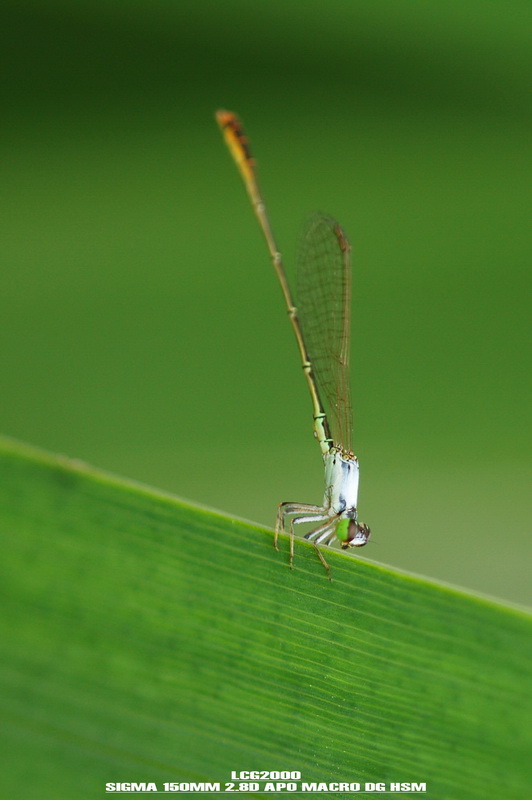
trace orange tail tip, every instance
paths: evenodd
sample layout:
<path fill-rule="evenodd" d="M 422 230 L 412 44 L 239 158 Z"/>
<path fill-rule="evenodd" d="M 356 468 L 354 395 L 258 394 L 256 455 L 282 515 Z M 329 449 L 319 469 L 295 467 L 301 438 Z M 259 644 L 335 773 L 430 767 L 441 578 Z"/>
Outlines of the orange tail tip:
<path fill-rule="evenodd" d="M 228 111 L 224 109 L 220 109 L 215 112 L 216 119 L 219 125 L 222 129 L 229 125 L 239 122 L 237 115 L 232 112 Z"/>
<path fill-rule="evenodd" d="M 244 132 L 242 125 L 239 118 L 235 113 L 225 110 L 218 110 L 216 113 L 216 119 L 231 153 L 240 170 L 249 192 L 251 185 L 255 179 L 254 173 L 255 163 L 250 150 L 247 137 Z"/>

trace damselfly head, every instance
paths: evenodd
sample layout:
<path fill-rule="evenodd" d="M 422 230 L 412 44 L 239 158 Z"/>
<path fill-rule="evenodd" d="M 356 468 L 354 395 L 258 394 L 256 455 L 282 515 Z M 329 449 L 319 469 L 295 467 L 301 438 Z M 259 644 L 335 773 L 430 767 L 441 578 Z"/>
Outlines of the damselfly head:
<path fill-rule="evenodd" d="M 343 519 L 337 524 L 336 534 L 341 543 L 342 549 L 347 549 L 353 547 L 360 547 L 366 545 L 369 539 L 371 532 L 369 526 L 364 523 L 359 523 L 355 520 L 351 519 Z"/>

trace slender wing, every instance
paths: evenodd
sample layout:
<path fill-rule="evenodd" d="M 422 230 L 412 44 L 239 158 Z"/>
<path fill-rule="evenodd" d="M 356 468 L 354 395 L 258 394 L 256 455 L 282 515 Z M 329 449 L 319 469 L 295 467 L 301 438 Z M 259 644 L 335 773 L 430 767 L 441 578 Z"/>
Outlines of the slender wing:
<path fill-rule="evenodd" d="M 322 213 L 316 213 L 306 222 L 300 243 L 297 261 L 297 293 L 296 298 L 299 322 L 308 352 L 320 399 L 324 405 L 334 443 L 350 452 L 352 441 L 352 413 L 349 375 L 351 278 L 350 257 L 350 245 L 342 229 L 334 219 Z"/>

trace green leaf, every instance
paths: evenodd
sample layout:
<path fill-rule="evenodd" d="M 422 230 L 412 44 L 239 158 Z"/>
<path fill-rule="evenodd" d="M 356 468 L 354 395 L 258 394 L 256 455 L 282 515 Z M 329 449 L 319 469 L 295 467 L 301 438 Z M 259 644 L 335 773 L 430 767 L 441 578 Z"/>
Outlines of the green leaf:
<path fill-rule="evenodd" d="M 531 618 L 522 611 L 329 550 L 333 581 L 329 582 L 310 545 L 297 541 L 295 571 L 289 571 L 286 538 L 278 555 L 272 547 L 272 532 L 198 507 L 83 465 L 4 440 L 0 442 L 0 523 L 4 542 L 2 559 L 1 708 L 4 761 L 1 798 L 100 798 L 108 781 L 146 781 L 187 783 L 229 781 L 231 770 L 300 770 L 304 782 L 403 782 L 427 782 L 427 798 L 529 798 L 531 717 L 529 689 L 532 658 Z M 353 793 L 335 791 L 335 797 L 353 797 Z"/>

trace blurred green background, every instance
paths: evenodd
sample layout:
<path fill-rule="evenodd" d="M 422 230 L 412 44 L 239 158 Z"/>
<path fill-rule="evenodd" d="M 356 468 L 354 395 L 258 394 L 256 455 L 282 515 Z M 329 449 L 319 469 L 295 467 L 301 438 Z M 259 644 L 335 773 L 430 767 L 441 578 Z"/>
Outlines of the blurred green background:
<path fill-rule="evenodd" d="M 527 359 L 530 144 L 531 6 L 522 2 L 382 2 L 351 0 L 180 2 L 53 2 L 2 3 L 2 141 L 1 428 L 4 433 L 168 490 L 186 498 L 271 526 L 279 500 L 320 502 L 323 490 L 321 457 L 311 435 L 311 409 L 280 291 L 243 189 L 212 117 L 218 106 L 238 111 L 247 125 L 277 237 L 290 266 L 302 219 L 317 208 L 338 217 L 352 240 L 354 268 L 352 364 L 356 450 L 361 462 L 360 517 L 371 525 L 375 541 L 360 555 L 519 602 L 529 602 L 529 410 L 530 366 Z"/>

